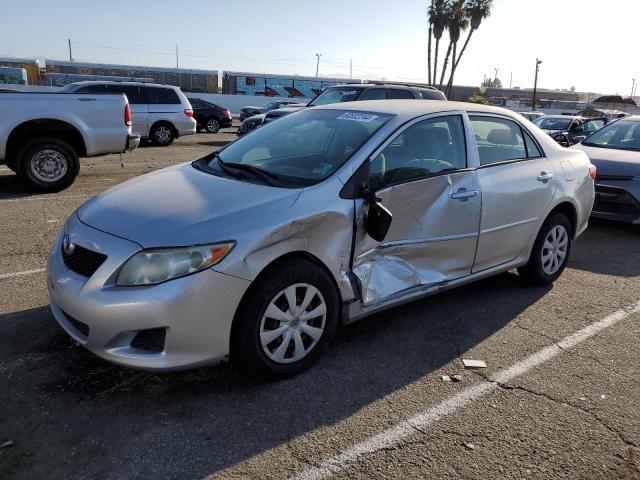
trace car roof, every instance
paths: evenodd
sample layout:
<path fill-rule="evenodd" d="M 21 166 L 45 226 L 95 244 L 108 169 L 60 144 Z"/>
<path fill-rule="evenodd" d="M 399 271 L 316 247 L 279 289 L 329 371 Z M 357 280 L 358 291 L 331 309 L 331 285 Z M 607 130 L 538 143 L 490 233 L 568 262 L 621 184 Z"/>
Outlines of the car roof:
<path fill-rule="evenodd" d="M 585 118 L 581 116 L 561 115 L 545 115 L 545 118 L 548 119 L 573 119 L 571 120 L 579 119 L 583 119 Z"/>
<path fill-rule="evenodd" d="M 513 111 L 498 107 L 462 102 L 458 102 L 439 100 L 419 100 L 404 99 L 400 100 L 374 100 L 350 102 L 345 102 L 312 107 L 314 109 L 331 109 L 372 112 L 395 115 L 399 117 L 413 118 L 417 116 L 434 113 L 461 111 L 465 111 L 471 113 L 480 113 L 497 114 L 519 119 L 523 118 Z"/>
<path fill-rule="evenodd" d="M 122 81 L 109 81 L 107 80 L 103 81 L 97 80 L 95 81 L 87 81 L 75 82 L 69 85 L 78 86 L 94 85 L 111 84 L 115 84 L 129 86 L 138 86 L 155 87 L 176 89 L 180 87 L 178 87 L 171 85 L 153 83 L 143 82 L 138 82 L 130 81 L 132 82 Z"/>

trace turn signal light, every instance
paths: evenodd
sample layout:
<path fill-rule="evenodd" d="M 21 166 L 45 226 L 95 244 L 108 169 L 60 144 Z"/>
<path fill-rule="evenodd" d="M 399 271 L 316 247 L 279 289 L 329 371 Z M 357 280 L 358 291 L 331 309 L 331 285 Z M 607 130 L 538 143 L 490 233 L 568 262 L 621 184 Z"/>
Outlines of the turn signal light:
<path fill-rule="evenodd" d="M 591 164 L 589 166 L 589 173 L 590 177 L 594 180 L 596 179 L 597 171 L 597 169 L 595 165 Z"/>

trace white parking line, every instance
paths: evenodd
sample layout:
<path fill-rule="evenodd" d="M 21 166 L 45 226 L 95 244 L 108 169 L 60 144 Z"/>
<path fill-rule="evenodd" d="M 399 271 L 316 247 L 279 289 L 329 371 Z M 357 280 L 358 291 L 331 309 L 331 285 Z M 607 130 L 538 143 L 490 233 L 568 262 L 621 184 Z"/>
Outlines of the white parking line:
<path fill-rule="evenodd" d="M 52 195 L 38 196 L 27 197 L 15 198 L 0 198 L 0 202 L 23 202 L 27 201 L 48 200 L 56 200 L 76 198 L 92 197 L 95 194 L 81 194 L 77 195 L 68 195 L 56 196 Z"/>
<path fill-rule="evenodd" d="M 29 270 L 25 271 L 9 273 L 5 274 L 0 274 L 0 280 L 3 279 L 29 275 L 41 273 L 46 271 L 45 267 L 39 269 Z"/>
<path fill-rule="evenodd" d="M 356 463 L 363 457 L 378 451 L 395 446 L 409 437 L 422 432 L 432 424 L 480 398 L 504 384 L 555 357 L 566 349 L 574 347 L 599 332 L 614 325 L 633 314 L 640 312 L 640 301 L 633 304 L 589 325 L 554 344 L 544 348 L 507 368 L 491 376 L 489 381 L 482 382 L 469 387 L 435 406 L 425 410 L 393 427 L 349 448 L 338 455 L 320 462 L 291 478 L 298 480 L 313 480 L 326 479 Z"/>

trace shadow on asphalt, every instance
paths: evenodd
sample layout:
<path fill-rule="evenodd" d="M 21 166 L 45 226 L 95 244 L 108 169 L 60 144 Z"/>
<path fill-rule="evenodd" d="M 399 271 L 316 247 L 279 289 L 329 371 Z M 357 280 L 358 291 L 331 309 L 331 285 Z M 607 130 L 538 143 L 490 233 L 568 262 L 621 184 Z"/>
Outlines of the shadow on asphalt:
<path fill-rule="evenodd" d="M 252 383 L 228 365 L 160 375 L 121 368 L 102 361 L 75 344 L 55 323 L 47 307 L 38 308 L 0 316 L 0 404 L 5 415 L 0 416 L 0 432 L 16 442 L 16 446 L 2 452 L 6 460 L 0 463 L 0 478 L 33 478 L 44 474 L 68 478 L 70 472 L 80 472 L 91 478 L 124 471 L 136 478 L 138 465 L 166 477 L 193 478 L 212 474 L 318 428 L 341 421 L 375 401 L 424 377 L 497 332 L 546 294 L 549 289 L 524 287 L 515 274 L 508 273 L 376 315 L 338 331 L 334 344 L 314 368 L 291 379 L 262 384 Z M 51 471 L 52 458 L 72 457 L 73 470 Z"/>
<path fill-rule="evenodd" d="M 640 276 L 640 261 L 635 261 L 640 251 L 640 226 L 624 223 L 591 218 L 589 227 L 575 243 L 569 266 L 573 268 L 599 274 L 628 277 Z"/>

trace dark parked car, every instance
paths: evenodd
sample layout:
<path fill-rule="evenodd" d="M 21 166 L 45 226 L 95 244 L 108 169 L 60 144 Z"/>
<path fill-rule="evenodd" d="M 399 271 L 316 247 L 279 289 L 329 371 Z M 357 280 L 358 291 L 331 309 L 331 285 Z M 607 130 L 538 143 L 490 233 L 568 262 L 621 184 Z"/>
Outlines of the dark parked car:
<path fill-rule="evenodd" d="M 193 115 L 197 123 L 197 131 L 205 130 L 210 133 L 216 133 L 222 128 L 227 128 L 232 126 L 232 116 L 230 111 L 228 108 L 222 107 L 204 100 L 195 98 L 188 98 L 188 99 L 192 106 L 194 115 Z"/>
<path fill-rule="evenodd" d="M 266 113 L 272 110 L 276 110 L 281 108 L 285 108 L 298 102 L 293 101 L 276 101 L 270 102 L 265 105 L 261 107 L 255 106 L 246 106 L 241 108 L 240 118 L 241 122 L 248 118 L 259 114 Z"/>
<path fill-rule="evenodd" d="M 602 118 L 585 118 L 578 116 L 556 115 L 545 115 L 535 120 L 534 124 L 545 131 L 560 144 L 567 147 L 578 143 L 603 127 L 606 123 L 606 119 Z"/>
<path fill-rule="evenodd" d="M 401 99 L 432 100 L 447 100 L 443 92 L 433 87 L 427 86 L 420 86 L 374 83 L 372 84 L 356 84 L 338 85 L 327 88 L 307 104 L 298 104 L 250 117 L 243 121 L 237 132 L 238 137 L 246 134 L 262 125 L 282 116 L 298 111 L 304 108 L 344 102 L 372 100 Z"/>
<path fill-rule="evenodd" d="M 595 188 L 596 196 L 592 216 L 640 224 L 640 116 L 633 116 L 613 122 L 588 137 L 585 141 L 572 147 L 586 152 L 591 161 L 597 168 L 597 172 Z"/>

